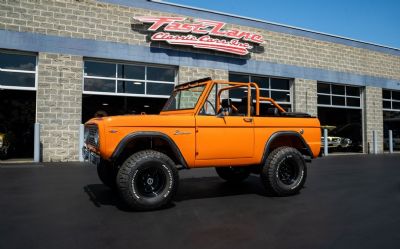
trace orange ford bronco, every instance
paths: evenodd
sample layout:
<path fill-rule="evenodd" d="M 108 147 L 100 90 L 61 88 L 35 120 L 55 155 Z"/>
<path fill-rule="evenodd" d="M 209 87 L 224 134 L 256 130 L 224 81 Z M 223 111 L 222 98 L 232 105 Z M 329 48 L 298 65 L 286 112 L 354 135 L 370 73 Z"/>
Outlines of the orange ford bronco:
<path fill-rule="evenodd" d="M 175 86 L 174 91 L 159 115 L 131 115 L 94 118 L 85 124 L 85 129 L 83 153 L 85 159 L 97 165 L 98 176 L 104 184 L 117 190 L 125 202 L 132 208 L 139 210 L 148 210 L 160 208 L 168 204 L 176 193 L 179 181 L 178 170 L 206 167 L 215 167 L 217 174 L 227 182 L 239 182 L 247 178 L 252 173 L 260 175 L 261 181 L 270 193 L 279 196 L 295 195 L 303 187 L 306 177 L 306 162 L 319 155 L 321 138 L 319 120 L 307 114 L 287 112 L 272 99 L 260 96 L 260 91 L 256 83 L 243 83 L 220 81 L 207 78 Z"/>

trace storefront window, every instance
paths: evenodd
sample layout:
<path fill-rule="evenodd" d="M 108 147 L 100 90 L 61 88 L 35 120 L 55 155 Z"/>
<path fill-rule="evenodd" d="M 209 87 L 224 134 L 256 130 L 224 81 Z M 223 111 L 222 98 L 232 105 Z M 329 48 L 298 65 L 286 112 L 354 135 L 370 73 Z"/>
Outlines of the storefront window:
<path fill-rule="evenodd" d="M 280 104 L 286 108 L 284 109 L 290 110 L 291 108 L 290 80 L 291 79 L 279 78 L 275 78 L 263 76 L 243 74 L 233 73 L 229 73 L 229 81 L 234 82 L 252 82 L 256 83 L 260 89 L 260 96 L 265 97 L 271 97 Z M 247 95 L 247 90 L 243 88 L 244 89 L 237 89 L 230 91 L 230 97 L 234 101 L 238 101 Z M 251 94 L 254 96 L 254 93 Z"/>
<path fill-rule="evenodd" d="M 4 51 L 0 51 L 0 88 L 13 89 L 28 89 L 34 90 L 36 86 L 36 56 L 28 54 L 12 53 Z"/>
<path fill-rule="evenodd" d="M 317 100 L 319 106 L 334 107 L 340 107 L 361 108 L 361 92 L 360 87 L 349 86 L 345 85 L 340 85 L 328 83 L 318 83 L 317 88 L 318 98 L 318 102 Z"/>
<path fill-rule="evenodd" d="M 96 94 L 107 93 L 114 93 L 115 95 L 132 96 L 147 96 L 168 97 L 174 89 L 175 81 L 176 69 L 169 67 L 161 67 L 142 65 L 116 63 L 91 60 L 85 60 L 84 73 L 84 93 Z"/>

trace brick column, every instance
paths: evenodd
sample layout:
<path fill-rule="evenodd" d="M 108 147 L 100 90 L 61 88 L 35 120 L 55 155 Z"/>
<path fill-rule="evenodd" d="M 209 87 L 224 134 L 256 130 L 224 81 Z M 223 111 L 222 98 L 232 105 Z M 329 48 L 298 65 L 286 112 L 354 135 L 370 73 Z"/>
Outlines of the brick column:
<path fill-rule="evenodd" d="M 373 130 L 377 130 L 378 153 L 383 153 L 383 121 L 382 98 L 382 89 L 380 88 L 367 86 L 365 89 L 365 94 L 364 98 L 365 106 L 364 112 L 365 116 L 364 120 L 365 124 L 365 134 L 364 151 L 368 153 L 368 152 L 373 153 Z M 368 149 L 368 143 L 369 145 L 369 152 Z"/>
<path fill-rule="evenodd" d="M 83 60 L 82 56 L 76 56 L 48 53 L 39 53 L 38 70 L 37 110 L 37 122 L 41 124 L 41 138 L 43 162 L 60 161 L 77 161 L 79 158 L 79 125 L 81 121 L 82 96 Z"/>
<path fill-rule="evenodd" d="M 181 66 L 179 69 L 179 84 L 199 79 L 203 78 L 210 77 L 215 80 L 227 80 L 229 79 L 229 75 L 228 71 L 224 70 L 207 68 L 203 68 L 189 67 Z"/>
<path fill-rule="evenodd" d="M 303 112 L 308 113 L 314 116 L 317 116 L 317 81 L 313 80 L 304 79 L 296 78 L 293 83 L 292 89 L 293 95 L 293 107 L 294 111 L 299 112 Z"/>

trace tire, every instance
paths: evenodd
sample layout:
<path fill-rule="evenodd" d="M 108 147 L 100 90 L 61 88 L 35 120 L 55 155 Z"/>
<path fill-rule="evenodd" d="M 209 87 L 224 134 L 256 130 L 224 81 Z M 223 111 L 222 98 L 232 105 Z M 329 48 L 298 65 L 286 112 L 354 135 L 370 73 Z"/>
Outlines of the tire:
<path fill-rule="evenodd" d="M 216 171 L 219 176 L 220 177 L 228 182 L 233 183 L 239 183 L 246 179 L 250 174 L 250 171 L 248 167 L 215 167 Z"/>
<path fill-rule="evenodd" d="M 121 196 L 125 203 L 131 208 L 135 210 L 152 210 L 162 208 L 169 204 L 176 193 L 178 187 L 179 179 L 178 172 L 175 163 L 166 155 L 157 151 L 149 150 L 144 150 L 134 154 L 127 159 L 120 168 L 117 175 L 117 186 Z"/>
<path fill-rule="evenodd" d="M 269 193 L 278 196 L 290 196 L 298 193 L 305 183 L 307 173 L 305 160 L 302 155 L 297 149 L 290 147 L 279 147 L 270 153 L 262 169 L 261 176 L 261 180 Z"/>
<path fill-rule="evenodd" d="M 116 170 L 112 168 L 112 166 L 107 163 L 102 161 L 101 163 L 97 165 L 97 171 L 99 178 L 103 184 L 110 188 L 115 189 L 116 187 L 116 178 L 117 172 Z"/>

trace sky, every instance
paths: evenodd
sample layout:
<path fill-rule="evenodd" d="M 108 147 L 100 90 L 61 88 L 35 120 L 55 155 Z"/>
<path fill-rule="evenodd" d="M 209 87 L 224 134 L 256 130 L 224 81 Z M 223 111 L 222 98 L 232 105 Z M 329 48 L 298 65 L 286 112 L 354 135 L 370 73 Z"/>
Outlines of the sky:
<path fill-rule="evenodd" d="M 400 49 L 400 0 L 301 0 L 229 0 L 165 0 L 169 2 L 202 8 L 244 16 L 282 24 L 316 31 L 353 39 L 381 45 Z"/>

